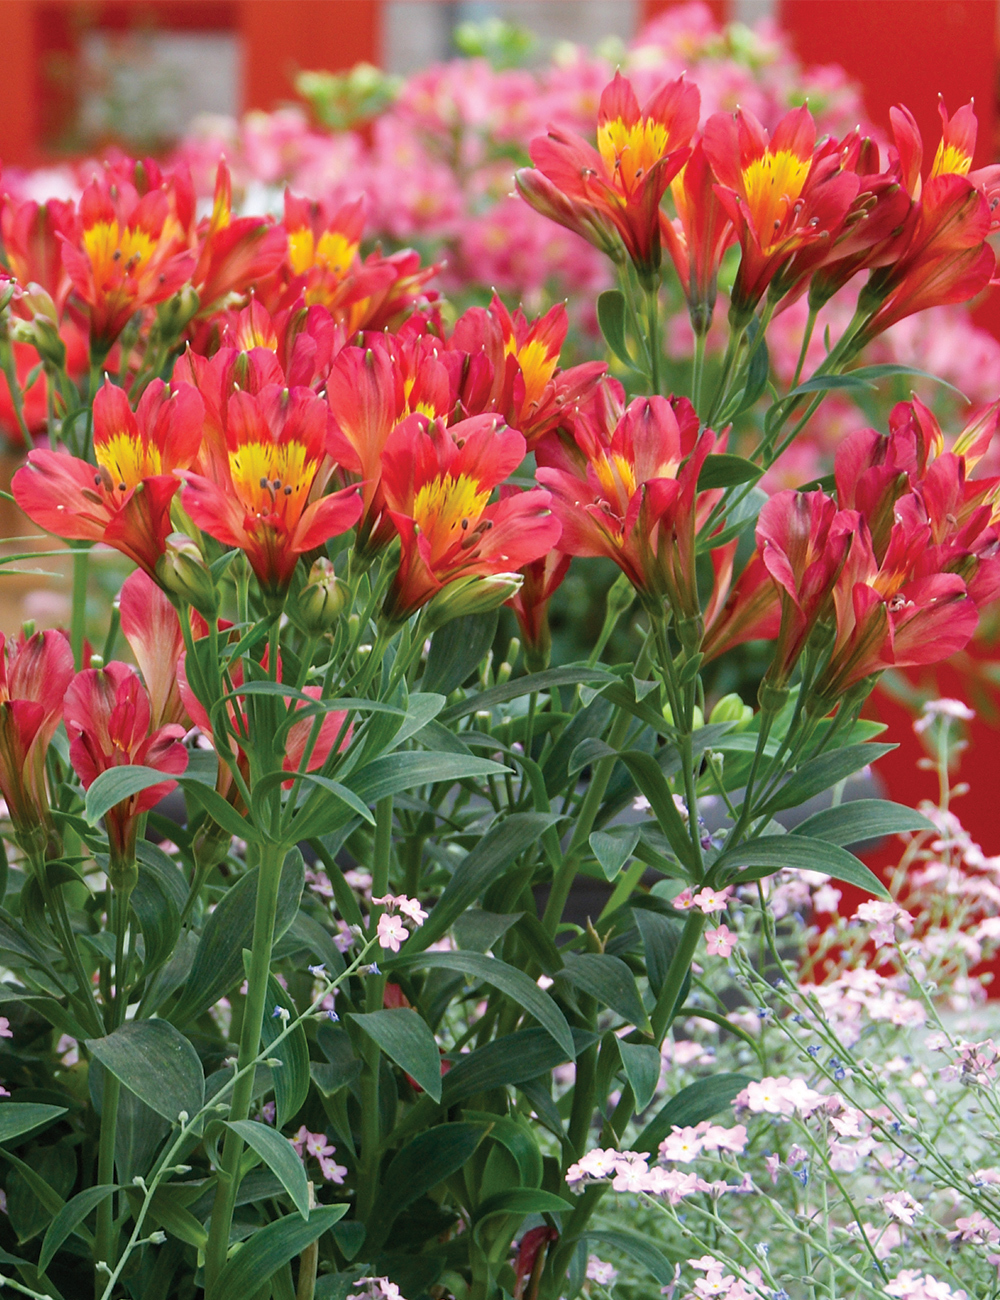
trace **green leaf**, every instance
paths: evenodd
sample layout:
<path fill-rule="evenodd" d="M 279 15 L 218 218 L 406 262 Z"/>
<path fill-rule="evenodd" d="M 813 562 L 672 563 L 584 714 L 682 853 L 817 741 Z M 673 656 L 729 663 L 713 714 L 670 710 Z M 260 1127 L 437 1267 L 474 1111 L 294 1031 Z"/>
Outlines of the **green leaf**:
<path fill-rule="evenodd" d="M 361 817 L 370 824 L 374 826 L 374 819 L 368 806 L 351 790 L 339 782 L 310 772 L 296 773 L 297 779 L 317 787 L 345 804 L 354 813 Z M 272 784 L 279 784 L 288 779 L 286 772 L 276 776 Z M 263 790 L 267 778 L 255 788 L 254 795 Z M 303 834 L 297 824 L 295 830 L 296 834 Z M 308 814 L 300 814 L 303 821 Z M 315 832 L 309 831 L 306 835 L 311 835 Z M 297 816 L 296 823 L 300 820 Z"/>
<path fill-rule="evenodd" d="M 496 632 L 499 614 L 497 609 L 483 613 L 463 616 L 452 620 L 433 634 L 429 653 L 420 684 L 422 693 L 439 693 L 446 696 L 459 687 L 474 672 L 491 648 Z"/>
<path fill-rule="evenodd" d="M 408 1008 L 398 1008 L 365 1013 L 350 1013 L 349 1018 L 365 1031 L 390 1059 L 412 1077 L 435 1102 L 440 1102 L 442 1093 L 441 1058 L 434 1037 L 424 1020 L 416 1011 Z"/>
<path fill-rule="evenodd" d="M 615 356 L 626 365 L 634 369 L 635 365 L 629 353 L 625 334 L 626 306 L 625 297 L 621 290 L 613 288 L 600 292 L 597 301 L 597 313 L 599 326 L 606 342 Z"/>
<path fill-rule="evenodd" d="M 281 1128 L 300 1110 L 308 1095 L 310 1079 L 310 1068 L 308 1044 L 303 1023 L 299 1023 L 279 1042 L 275 1041 L 284 1033 L 285 1020 L 274 1014 L 277 1008 L 284 1008 L 292 1018 L 297 1014 L 294 1004 L 274 975 L 269 975 L 264 1019 L 262 1025 L 262 1040 L 271 1055 L 283 1063 L 273 1071 L 277 1128 Z"/>
<path fill-rule="evenodd" d="M 575 1206 L 568 1200 L 545 1190 L 520 1187 L 498 1193 L 484 1200 L 476 1212 L 475 1223 L 480 1223 L 492 1215 L 507 1213 L 521 1215 L 551 1213 L 559 1213 L 572 1210 Z"/>
<path fill-rule="evenodd" d="M 668 1286 L 675 1281 L 675 1262 L 654 1246 L 647 1236 L 625 1229 L 588 1229 L 585 1235 L 587 1241 L 619 1250 L 647 1269 L 660 1286 Z"/>
<path fill-rule="evenodd" d="M 733 486 L 759 478 L 763 472 L 761 467 L 737 455 L 725 453 L 707 455 L 698 478 L 698 490 L 702 491 Z"/>
<path fill-rule="evenodd" d="M 889 900 L 890 896 L 884 886 L 865 864 L 845 849 L 827 841 L 796 834 L 763 837 L 738 846 L 721 855 L 716 861 L 714 871 L 725 873 L 725 884 L 742 883 L 759 879 L 783 868 L 824 872 L 834 878 L 856 886 L 880 899 Z M 748 868 L 730 876 L 732 868 Z"/>
<path fill-rule="evenodd" d="M 492 882 L 498 879 L 521 854 L 537 846 L 542 834 L 559 819 L 554 814 L 514 813 L 492 827 L 459 864 L 425 923 L 410 940 L 411 950 L 425 948 L 442 937 L 457 918 L 471 906 Z"/>
<path fill-rule="evenodd" d="M 566 666 L 516 678 L 501 685 L 473 695 L 450 706 L 440 714 L 441 723 L 450 723 L 477 711 L 490 709 L 532 693 L 542 693 L 563 685 L 574 685 L 593 682 L 612 682 L 618 679 L 601 668 Z"/>
<path fill-rule="evenodd" d="M 346 1260 L 350 1261 L 357 1255 L 364 1241 L 366 1234 L 364 1224 L 353 1220 L 349 1221 L 343 1220 L 333 1228 L 332 1232 L 335 1240 Z"/>
<path fill-rule="evenodd" d="M 131 905 L 138 919 L 144 942 L 143 976 L 148 977 L 165 963 L 173 952 L 180 929 L 180 914 L 170 894 L 158 875 L 147 866 L 139 863 L 137 881 L 130 897 Z"/>
<path fill-rule="evenodd" d="M 649 1021 L 631 970 L 621 959 L 607 954 L 582 953 L 567 955 L 564 966 L 556 979 L 565 978 L 576 987 L 623 1017 L 628 1023 L 641 1028 L 648 1028 Z"/>
<path fill-rule="evenodd" d="M 486 1126 L 476 1123 L 457 1122 L 438 1125 L 420 1134 L 397 1153 L 383 1175 L 379 1194 L 369 1224 L 369 1231 L 374 1240 L 368 1242 L 368 1249 L 373 1252 L 388 1236 L 393 1223 L 403 1209 L 441 1183 L 466 1164 L 486 1135 Z"/>
<path fill-rule="evenodd" d="M 68 1111 L 66 1107 L 34 1103 L 6 1102 L 0 1106 L 0 1143 L 7 1143 L 18 1137 L 43 1127 L 47 1127 Z"/>
<path fill-rule="evenodd" d="M 826 841 L 838 845 L 845 846 L 885 836 L 914 831 L 935 831 L 934 824 L 921 814 L 901 804 L 877 799 L 865 799 L 852 801 L 817 812 L 795 827 L 792 833 Z"/>
<path fill-rule="evenodd" d="M 446 703 L 446 697 L 443 693 L 419 692 L 410 695 L 407 702 L 406 716 L 399 730 L 393 738 L 391 746 L 395 749 L 419 733 L 439 715 Z"/>
<path fill-rule="evenodd" d="M 346 782 L 366 804 L 371 805 L 386 797 L 424 785 L 479 777 L 502 776 L 510 770 L 506 767 L 490 760 L 458 754 L 415 751 L 384 755 L 363 766 L 346 778 Z"/>
<path fill-rule="evenodd" d="M 176 1024 L 195 1019 L 240 981 L 243 974 L 243 949 L 252 945 L 257 884 L 259 869 L 255 867 L 239 878 L 226 892 L 205 923 L 191 970 L 176 1008 L 170 1014 Z M 304 883 L 304 865 L 299 850 L 294 850 L 286 856 L 283 866 L 276 909 L 274 943 L 279 940 L 291 924 L 297 913 Z"/>
<path fill-rule="evenodd" d="M 882 378 L 895 375 L 906 375 L 931 380 L 946 387 L 963 396 L 961 391 L 937 375 L 906 365 L 894 363 L 885 363 L 861 367 L 841 375 L 817 375 L 799 385 L 786 396 L 791 397 L 836 389 L 873 389 L 876 385 L 874 381 Z"/>
<path fill-rule="evenodd" d="M 86 1040 L 87 1047 L 96 1058 L 144 1103 L 169 1121 L 176 1122 L 182 1110 L 193 1116 L 204 1103 L 205 1084 L 201 1063 L 190 1041 L 166 1020 L 154 1019 L 139 1021 L 127 1021 L 107 1037 Z"/>
<path fill-rule="evenodd" d="M 725 419 L 718 421 L 720 426 L 754 405 L 762 395 L 766 387 L 770 371 L 770 364 L 768 348 L 764 338 L 760 336 L 760 322 L 754 319 L 748 334 L 752 352 L 743 391 L 734 408 L 726 412 Z"/>
<path fill-rule="evenodd" d="M 542 1154 L 532 1125 L 523 1118 L 518 1119 L 489 1112 L 467 1110 L 463 1112 L 465 1119 L 484 1123 L 489 1127 L 488 1138 L 501 1144 L 514 1158 L 518 1167 L 521 1186 L 527 1188 L 540 1187 L 544 1174 L 544 1164 Z"/>
<path fill-rule="evenodd" d="M 250 820 L 242 816 L 215 790 L 202 784 L 198 780 L 180 777 L 178 781 L 192 801 L 205 810 L 214 821 L 224 830 L 248 842 L 263 843 L 265 839 Z"/>
<path fill-rule="evenodd" d="M 455 919 L 453 928 L 456 940 L 460 948 L 477 952 L 486 953 L 512 927 L 522 919 L 525 913 L 498 914 L 476 908 L 471 908 Z"/>
<path fill-rule="evenodd" d="M 307 1177 L 302 1161 L 289 1140 L 276 1130 L 264 1124 L 249 1120 L 228 1122 L 227 1126 L 239 1135 L 247 1145 L 259 1155 L 279 1180 L 304 1220 L 309 1218 L 309 1194 Z"/>
<path fill-rule="evenodd" d="M 255 1232 L 236 1252 L 219 1274 L 213 1294 L 214 1300 L 246 1300 L 257 1295 L 272 1276 L 303 1251 L 342 1218 L 350 1208 L 346 1203 L 313 1208 L 306 1222 L 297 1215 L 290 1215 L 269 1224 Z"/>
<path fill-rule="evenodd" d="M 673 799 L 673 794 L 655 757 L 637 750 L 630 750 L 622 753 L 621 757 L 643 795 L 647 798 L 658 825 L 666 836 L 674 853 L 682 865 L 690 867 L 692 848 L 688 832 Z"/>
<path fill-rule="evenodd" d="M 459 951 L 453 952 L 418 953 L 409 958 L 405 954 L 392 962 L 392 969 L 406 968 L 410 966 L 440 968 L 459 972 L 490 985 L 511 998 L 515 1005 L 532 1017 L 546 1030 L 571 1058 L 575 1056 L 574 1041 L 568 1024 L 556 1003 L 524 972 L 496 958 L 476 953 Z"/>
<path fill-rule="evenodd" d="M 87 791 L 85 806 L 85 817 L 90 826 L 96 826 L 109 809 L 124 800 L 154 785 L 174 779 L 160 770 L 138 765 L 125 765 L 110 768 L 99 775 Z"/>
<path fill-rule="evenodd" d="M 442 1104 L 447 1108 L 468 1097 L 502 1087 L 523 1084 L 576 1057 L 579 1052 L 596 1040 L 597 1036 L 577 1029 L 574 1034 L 574 1053 L 568 1054 L 544 1028 L 529 1028 L 502 1036 L 459 1057 L 442 1080 Z"/>
<path fill-rule="evenodd" d="M 895 744 L 854 744 L 820 755 L 804 763 L 756 813 L 771 816 L 777 811 L 800 806 L 809 799 L 825 791 L 894 749 Z"/>
<path fill-rule="evenodd" d="M 38 1262 L 38 1269 L 44 1273 L 65 1240 L 76 1231 L 87 1215 L 108 1197 L 119 1189 L 116 1184 L 106 1184 L 91 1187 L 83 1190 L 66 1203 L 50 1223 L 43 1240 Z"/>
<path fill-rule="evenodd" d="M 681 927 L 677 921 L 646 908 L 634 907 L 633 914 L 642 938 L 644 955 L 649 983 L 655 995 L 659 996 L 681 934 Z"/>
<path fill-rule="evenodd" d="M 636 826 L 617 828 L 611 831 L 594 831 L 589 837 L 589 844 L 607 880 L 613 881 L 633 853 L 639 840 L 641 830 Z"/>
<path fill-rule="evenodd" d="M 634 1095 L 636 1112 L 641 1113 L 649 1104 L 656 1090 L 660 1076 L 662 1064 L 660 1052 L 655 1046 L 644 1044 L 633 1044 L 619 1039 L 618 1047 L 625 1073 Z"/>
<path fill-rule="evenodd" d="M 673 1126 L 691 1127 L 711 1118 L 729 1106 L 735 1096 L 753 1080 L 748 1076 L 736 1073 L 719 1073 L 687 1086 L 670 1099 L 638 1136 L 633 1145 L 634 1150 L 649 1154 L 657 1150 L 660 1144 L 669 1134 Z"/>

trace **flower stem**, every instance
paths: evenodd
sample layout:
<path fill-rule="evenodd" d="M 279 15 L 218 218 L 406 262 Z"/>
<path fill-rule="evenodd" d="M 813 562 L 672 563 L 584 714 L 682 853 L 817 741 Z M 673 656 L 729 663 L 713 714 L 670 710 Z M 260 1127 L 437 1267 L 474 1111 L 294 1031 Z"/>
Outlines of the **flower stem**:
<path fill-rule="evenodd" d="M 698 332 L 695 336 L 695 348 L 693 357 L 692 376 L 692 403 L 696 412 L 700 416 L 706 344 L 706 337 L 704 333 Z"/>
<path fill-rule="evenodd" d="M 128 998 L 128 961 L 126 946 L 131 888 L 113 891 L 110 903 L 110 910 L 115 940 L 115 987 L 109 1030 L 113 1032 L 125 1021 Z M 100 1186 L 114 1183 L 115 1146 L 121 1085 L 119 1079 L 105 1069 L 101 1113 L 97 1181 Z M 105 1198 L 97 1207 L 95 1242 L 95 1261 L 105 1261 L 109 1268 L 115 1263 L 113 1256 L 117 1254 L 117 1235 L 114 1224 L 114 1194 Z"/>
<path fill-rule="evenodd" d="M 361 1078 L 362 1177 L 360 1181 L 358 1199 L 358 1217 L 366 1222 L 372 1210 L 378 1183 L 378 1169 L 381 1152 L 381 1136 L 379 1094 L 380 1052 L 377 1044 L 370 1040 L 363 1045 L 364 1068 Z M 389 890 L 393 814 L 393 797 L 388 796 L 376 802 L 376 818 L 372 862 L 372 900 L 383 897 Z M 386 979 L 384 975 L 368 974 L 365 984 L 365 1011 L 370 1012 L 382 1010 Z M 368 942 L 375 940 L 377 922 L 384 909 L 373 902 L 369 916 Z"/>
<path fill-rule="evenodd" d="M 284 852 L 281 845 L 269 842 L 261 848 L 250 967 L 237 1064 L 238 1071 L 258 1055 L 274 931 L 274 921 Z M 226 1261 L 231 1223 L 240 1179 L 239 1173 L 244 1141 L 231 1129 L 227 1129 L 206 1248 L 205 1265 L 206 1296 L 210 1297 Z M 253 1092 L 254 1071 L 248 1071 L 239 1078 L 233 1092 L 229 1116 L 230 1122 L 247 1119 Z"/>
<path fill-rule="evenodd" d="M 78 544 L 70 543 L 73 554 L 73 571 L 70 639 L 76 670 L 81 670 L 86 626 L 86 608 L 90 543 Z"/>
<path fill-rule="evenodd" d="M 659 297 L 656 288 L 646 288 L 645 293 L 647 333 L 650 364 L 650 378 L 652 393 L 656 395 L 660 395 L 660 351 L 659 328 Z"/>
<path fill-rule="evenodd" d="M 679 942 L 675 950 L 662 987 L 650 1019 L 655 1043 L 660 1046 L 680 1003 L 681 991 L 688 974 L 706 919 L 705 915 L 698 909 L 692 909 L 689 913 Z"/>

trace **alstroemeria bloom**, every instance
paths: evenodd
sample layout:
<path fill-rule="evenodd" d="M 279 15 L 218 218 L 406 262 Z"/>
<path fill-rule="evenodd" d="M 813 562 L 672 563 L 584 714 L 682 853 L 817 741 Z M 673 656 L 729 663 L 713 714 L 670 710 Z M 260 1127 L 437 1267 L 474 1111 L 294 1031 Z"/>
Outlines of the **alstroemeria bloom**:
<path fill-rule="evenodd" d="M 87 669 L 75 675 L 66 693 L 63 712 L 70 743 L 70 762 L 87 790 L 100 774 L 117 766 L 136 765 L 157 769 L 169 777 L 185 772 L 189 755 L 181 742 L 185 728 L 174 723 L 153 730 L 148 693 L 133 668 L 114 660 L 100 669 Z M 173 780 L 165 780 L 121 801 L 108 810 L 105 819 L 111 858 L 109 875 L 117 887 L 119 874 L 133 866 L 139 816 L 176 788 Z"/>
<path fill-rule="evenodd" d="M 326 454 L 328 405 L 307 389 L 266 385 L 257 395 L 236 391 L 228 401 L 227 464 L 218 466 L 219 478 L 213 479 L 185 470 L 182 503 L 198 527 L 224 544 L 242 549 L 267 597 L 283 598 L 299 556 L 352 527 L 361 514 L 361 500 L 354 487 L 322 496 L 330 468 Z"/>
<path fill-rule="evenodd" d="M 552 596 L 564 579 L 572 557 L 558 548 L 553 548 L 545 555 L 523 566 L 521 570 L 524 580 L 520 589 L 506 604 L 513 610 L 520 630 L 527 665 L 531 671 L 538 671 L 548 666 L 551 648 L 551 637 L 548 620 L 548 606 Z M 512 495 L 516 493 L 516 489 L 510 489 Z"/>
<path fill-rule="evenodd" d="M 536 489 L 489 504 L 493 490 L 522 463 L 526 449 L 522 435 L 499 424 L 495 416 L 479 416 L 446 429 L 441 423 L 416 414 L 401 423 L 390 436 L 382 456 L 382 480 L 388 512 L 402 539 L 401 561 L 383 611 L 390 622 L 403 621 L 454 581 L 511 573 L 548 552 L 559 539 L 560 523 L 549 510 L 550 494 Z"/>
<path fill-rule="evenodd" d="M 707 158 L 703 142 L 699 140 L 694 145 L 686 163 L 669 185 L 677 214 L 676 220 L 660 213 L 661 236 L 673 263 L 687 301 L 692 327 L 698 336 L 707 333 L 714 311 L 718 270 L 723 256 L 735 234 L 729 215 L 715 192 L 715 179 Z"/>
<path fill-rule="evenodd" d="M 24 836 L 42 828 L 47 816 L 44 770 L 46 752 L 61 718 L 63 697 L 73 675 L 73 655 L 65 635 L 57 631 L 36 632 L 29 638 L 7 639 L 0 633 L 0 788 L 16 832 Z"/>
<path fill-rule="evenodd" d="M 95 356 L 103 358 L 136 310 L 167 300 L 189 279 L 196 261 L 185 245 L 185 234 L 171 208 L 171 201 L 164 189 L 152 189 L 140 198 L 136 188 L 116 176 L 114 184 L 101 184 L 96 178 L 84 190 L 79 203 L 79 232 L 73 240 L 63 237 L 63 262 L 75 292 L 89 310 L 91 347 Z"/>
<path fill-rule="evenodd" d="M 720 185 L 715 189 L 735 228 L 743 253 L 731 297 L 731 315 L 735 322 L 745 324 L 772 281 L 798 250 L 816 241 L 827 241 L 840 228 L 859 187 L 858 177 L 842 168 L 839 154 L 822 145 L 817 149 L 815 123 L 806 106 L 788 112 L 770 137 L 758 120 L 748 111 L 714 114 L 704 126 L 704 148 Z"/>
<path fill-rule="evenodd" d="M 614 224 L 641 277 L 648 280 L 659 268 L 661 257 L 659 207 L 665 188 L 687 158 L 687 146 L 698 124 L 700 93 L 682 77 L 660 87 L 641 109 L 630 82 L 618 74 L 603 91 L 599 111 L 596 150 L 583 139 L 554 127 L 531 143 L 530 154 L 537 169 L 572 203 L 587 205 Z M 531 189 L 520 191 L 532 202 Z"/>
<path fill-rule="evenodd" d="M 192 281 L 200 299 L 199 316 L 206 317 L 216 310 L 220 300 L 230 293 L 239 293 L 277 269 L 285 256 L 286 238 L 285 231 L 265 218 L 254 216 L 232 218 L 232 190 L 229 170 L 224 160 L 220 160 L 217 170 L 213 209 L 210 217 L 199 224 L 194 236 L 197 247 L 197 262 L 192 275 Z"/>
<path fill-rule="evenodd" d="M 177 610 L 162 590 L 141 570 L 136 570 L 123 583 L 119 600 L 121 630 L 136 660 L 148 692 L 151 708 L 151 722 L 154 729 L 166 723 L 181 723 L 186 714 L 180 695 L 177 673 L 177 665 L 184 651 L 184 640 Z"/>
<path fill-rule="evenodd" d="M 645 599 L 670 601 L 679 620 L 701 615 L 695 583 L 695 535 L 720 495 L 717 491 L 697 492 L 697 480 L 706 456 L 716 447 L 716 435 L 708 429 L 699 434 L 697 418 L 689 401 L 656 396 L 631 402 L 606 443 L 590 425 L 579 421 L 575 436 L 580 462 L 551 439 L 539 448 L 537 479 L 553 492 L 553 509 L 564 527 L 560 548 L 572 555 L 604 555 L 614 560 Z"/>
<path fill-rule="evenodd" d="M 124 390 L 107 381 L 96 395 L 93 406 L 95 466 L 61 451 L 33 449 L 26 464 L 15 475 L 11 487 L 18 505 L 37 525 L 61 538 L 104 542 L 126 555 L 152 576 L 170 530 L 170 505 L 179 484 L 172 471 L 190 466 L 201 444 L 204 404 L 192 386 L 179 383 L 172 393 L 161 380 L 154 380 L 143 394 L 133 414 Z"/>

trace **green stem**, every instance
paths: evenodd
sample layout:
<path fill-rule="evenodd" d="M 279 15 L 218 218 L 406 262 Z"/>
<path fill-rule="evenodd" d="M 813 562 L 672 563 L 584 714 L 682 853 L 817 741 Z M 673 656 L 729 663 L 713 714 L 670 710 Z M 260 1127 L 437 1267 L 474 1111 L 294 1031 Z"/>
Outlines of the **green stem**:
<path fill-rule="evenodd" d="M 126 948 L 131 888 L 112 892 L 110 908 L 115 940 L 115 986 L 111 1014 L 110 1032 L 116 1029 L 125 1021 L 128 998 L 128 959 Z M 99 1186 L 114 1183 L 115 1146 L 121 1085 L 117 1077 L 105 1069 L 101 1114 L 97 1179 Z M 95 1262 L 103 1261 L 112 1268 L 117 1252 L 117 1235 L 114 1222 L 114 1195 L 105 1198 L 97 1208 L 95 1240 Z M 94 1281 L 99 1295 L 100 1282 Z"/>
<path fill-rule="evenodd" d="M 379 1094 L 380 1050 L 370 1038 L 363 1046 L 364 1069 L 360 1082 L 362 1099 L 361 1112 L 362 1146 L 361 1156 L 362 1172 L 358 1195 L 358 1217 L 366 1223 L 373 1208 L 378 1182 L 378 1170 L 381 1153 L 381 1135 Z M 381 898 L 389 892 L 393 815 L 393 797 L 388 796 L 376 802 L 376 822 L 372 860 L 372 899 Z M 370 1012 L 382 1010 L 386 980 L 384 975 L 369 974 L 365 986 L 365 1011 Z M 384 909 L 373 902 L 369 916 L 369 941 L 375 940 L 377 923 Z"/>
<path fill-rule="evenodd" d="M 75 666 L 78 671 L 82 668 L 83 650 L 86 626 L 86 609 L 90 544 L 86 543 L 82 545 L 71 543 L 73 554 L 72 604 L 71 615 L 70 641 L 74 659 Z"/>
<path fill-rule="evenodd" d="M 810 306 L 801 346 L 791 387 L 796 388 L 799 384 L 807 353 L 817 319 L 818 309 Z"/>
<path fill-rule="evenodd" d="M 706 921 L 706 916 L 700 910 L 692 909 L 689 913 L 679 942 L 671 960 L 666 976 L 651 1017 L 652 1031 L 656 1044 L 660 1046 L 671 1024 L 680 1002 L 682 987 L 686 979 Z"/>
<path fill-rule="evenodd" d="M 258 1055 L 267 989 L 279 883 L 284 852 L 282 846 L 269 842 L 261 848 L 250 966 L 237 1065 L 239 1071 Z M 240 1179 L 240 1165 L 244 1142 L 232 1129 L 227 1129 L 205 1256 L 205 1290 L 210 1299 L 227 1257 L 230 1231 Z M 247 1118 L 253 1093 L 254 1071 L 249 1070 L 239 1078 L 233 1090 L 229 1116 L 230 1121 L 241 1121 Z"/>
<path fill-rule="evenodd" d="M 651 387 L 653 394 L 660 395 L 660 350 L 659 327 L 659 297 L 656 289 L 651 287 L 645 290 L 646 317 L 650 366 L 650 375 Z"/>
<path fill-rule="evenodd" d="M 706 335 L 700 332 L 695 334 L 695 347 L 692 368 L 692 403 L 700 418 L 706 344 Z"/>

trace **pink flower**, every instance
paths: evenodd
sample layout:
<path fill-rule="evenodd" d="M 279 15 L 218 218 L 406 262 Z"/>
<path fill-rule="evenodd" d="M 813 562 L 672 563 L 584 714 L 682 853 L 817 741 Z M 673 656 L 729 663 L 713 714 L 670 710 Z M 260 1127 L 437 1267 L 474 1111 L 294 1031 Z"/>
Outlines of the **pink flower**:
<path fill-rule="evenodd" d="M 658 1147 L 661 1160 L 689 1164 L 702 1152 L 703 1143 L 695 1127 L 679 1127 L 674 1125 L 671 1133 Z"/>
<path fill-rule="evenodd" d="M 913 930 L 913 917 L 896 903 L 870 900 L 859 905 L 852 918 L 874 926 L 871 936 L 877 948 L 895 942 L 895 925 L 908 934 Z"/>
<path fill-rule="evenodd" d="M 908 1226 L 912 1226 L 916 1217 L 923 1212 L 923 1205 L 905 1191 L 896 1191 L 882 1197 L 882 1205 L 886 1212 L 892 1218 Z"/>
<path fill-rule="evenodd" d="M 8 1017 L 0 1017 L 0 1038 L 13 1038 L 13 1033 L 10 1028 Z"/>
<path fill-rule="evenodd" d="M 646 1184 L 649 1174 L 646 1156 L 639 1153 L 629 1151 L 620 1153 L 615 1165 L 615 1175 L 612 1182 L 613 1190 L 620 1192 L 625 1191 L 637 1192 L 646 1190 Z"/>
<path fill-rule="evenodd" d="M 726 1128 L 706 1122 L 701 1137 L 701 1141 L 705 1150 L 729 1151 L 735 1154 L 740 1154 L 744 1151 L 747 1140 L 747 1128 L 743 1125 L 737 1125 L 731 1128 Z"/>
<path fill-rule="evenodd" d="M 388 949 L 395 953 L 399 951 L 401 945 L 408 937 L 408 932 L 404 924 L 398 917 L 383 913 L 378 919 L 377 928 L 378 942 L 383 949 Z"/>
<path fill-rule="evenodd" d="M 723 958 L 728 958 L 736 944 L 738 936 L 724 924 L 712 930 L 707 931 L 705 936 L 707 952 L 711 955 L 717 955 Z"/>
<path fill-rule="evenodd" d="M 732 888 L 728 887 L 718 891 L 705 887 L 692 897 L 692 904 L 708 916 L 724 910 L 732 893 Z"/>
<path fill-rule="evenodd" d="M 320 1168 L 325 1180 L 339 1185 L 343 1184 L 348 1171 L 346 1167 L 338 1164 L 331 1156 L 321 1155 L 318 1160 Z"/>

